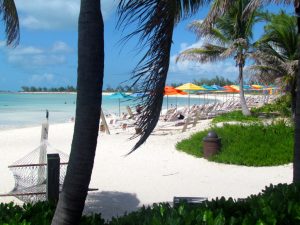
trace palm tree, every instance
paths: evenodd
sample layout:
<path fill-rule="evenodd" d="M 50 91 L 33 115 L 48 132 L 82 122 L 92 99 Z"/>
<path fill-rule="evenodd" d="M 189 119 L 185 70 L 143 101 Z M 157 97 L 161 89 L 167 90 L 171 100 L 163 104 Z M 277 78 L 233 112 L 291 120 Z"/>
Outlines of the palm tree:
<path fill-rule="evenodd" d="M 4 21 L 5 27 L 5 31 L 7 39 L 7 45 L 10 45 L 14 47 L 18 45 L 20 37 L 19 22 L 17 11 L 15 4 L 13 0 L 0 0 L 0 15 L 2 15 L 2 20 Z"/>
<path fill-rule="evenodd" d="M 278 14 L 270 14 L 265 18 L 268 22 L 265 28 L 265 34 L 256 42 L 257 50 L 253 55 L 256 64 L 255 64 L 249 68 L 256 73 L 255 75 L 258 79 L 263 80 L 273 81 L 278 78 L 281 78 L 284 82 L 285 89 L 289 89 L 292 96 L 292 111 L 294 116 L 296 100 L 296 75 L 299 55 L 297 49 L 297 22 L 295 17 L 287 15 L 282 11 Z"/>
<path fill-rule="evenodd" d="M 296 75 L 297 84 L 296 87 L 296 103 L 294 120 L 295 122 L 295 135 L 294 142 L 295 142 L 294 146 L 293 177 L 293 182 L 300 182 L 300 90 L 300 61 L 298 58 L 298 69 Z M 297 44 L 298 56 L 300 55 L 300 2 L 299 0 L 295 0 L 295 11 L 297 18 L 298 31 L 297 40 L 298 40 Z"/>
<path fill-rule="evenodd" d="M 77 90 L 76 111 L 75 126 L 69 162 L 66 176 L 52 223 L 61 225 L 66 224 L 74 225 L 79 223 L 82 213 L 91 177 L 95 154 L 99 127 L 100 109 L 102 98 L 103 72 L 104 66 L 104 44 L 103 21 L 100 6 L 100 0 L 81 0 L 81 5 L 79 18 L 78 35 L 78 71 Z"/>
<path fill-rule="evenodd" d="M 185 60 L 190 60 L 198 62 L 213 62 L 219 60 L 223 60 L 230 57 L 233 57 L 239 70 L 239 74 L 238 78 L 240 90 L 240 102 L 242 109 L 243 115 L 249 115 L 251 114 L 247 106 L 244 95 L 243 84 L 243 71 L 247 57 L 250 55 L 253 50 L 253 46 L 250 42 L 252 38 L 252 30 L 255 23 L 259 20 L 257 7 L 252 8 L 251 13 L 244 13 L 251 1 L 252 0 L 238 0 L 223 16 L 216 19 L 213 25 L 208 29 L 199 21 L 194 22 L 190 25 L 190 29 L 196 33 L 199 39 L 202 36 L 206 38 L 206 43 L 200 48 L 193 48 L 185 50 L 178 55 L 176 61 Z"/>

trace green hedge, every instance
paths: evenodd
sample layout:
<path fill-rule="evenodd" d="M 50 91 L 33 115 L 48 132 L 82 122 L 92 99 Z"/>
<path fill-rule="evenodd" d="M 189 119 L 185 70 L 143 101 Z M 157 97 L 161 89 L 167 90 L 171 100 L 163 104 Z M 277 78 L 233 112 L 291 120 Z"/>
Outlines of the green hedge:
<path fill-rule="evenodd" d="M 143 207 L 137 211 L 128 214 L 118 218 L 113 218 L 111 222 L 104 223 L 99 214 L 82 217 L 81 224 L 100 225 L 104 224 L 111 225 L 204 225 L 270 225 L 300 225 L 300 184 L 280 184 L 276 186 L 272 185 L 268 187 L 258 195 L 252 195 L 245 199 L 237 200 L 221 198 L 193 205 L 182 202 L 174 207 L 167 203 L 154 204 L 152 207 Z M 35 224 L 49 224 L 54 211 L 54 206 L 46 202 L 41 202 L 34 205 L 28 204 L 22 207 L 12 204 L 0 204 L 0 224 L 20 224 L 24 225 Z"/>
<path fill-rule="evenodd" d="M 52 203 L 46 202 L 38 202 L 34 204 L 27 203 L 22 206 L 16 205 L 12 203 L 5 204 L 1 203 L 0 206 L 0 225 L 40 225 L 51 225 L 51 220 L 54 214 L 56 205 Z M 101 225 L 105 224 L 103 219 L 102 219 L 100 214 L 95 214 L 88 216 L 83 216 L 81 219 L 80 224 L 84 225 L 87 224 L 96 225 Z"/>
<path fill-rule="evenodd" d="M 271 166 L 280 165 L 292 162 L 293 156 L 294 134 L 294 128 L 286 125 L 283 121 L 275 124 L 264 126 L 263 124 L 239 125 L 232 125 L 226 124 L 222 127 L 214 127 L 210 129 L 196 133 L 189 138 L 181 141 L 175 145 L 178 150 L 179 150 L 198 157 L 203 157 L 203 139 L 211 129 L 213 130 L 221 137 L 222 145 L 220 153 L 209 159 L 209 160 L 222 163 L 231 164 L 251 166 Z"/>
<path fill-rule="evenodd" d="M 236 201 L 231 198 L 227 200 L 224 198 L 208 201 L 198 205 L 189 205 L 183 203 L 173 208 L 168 204 L 161 204 L 155 205 L 151 208 L 143 208 L 126 216 L 113 220 L 110 224 L 113 225 L 153 225 L 191 225 L 198 224 L 205 225 L 223 225 L 227 224 L 234 225 L 265 225 L 270 224 L 287 225 L 300 224 L 300 185 L 293 185 L 281 184 L 275 187 L 272 185 L 264 190 L 261 194 L 248 197 L 247 199 Z"/>

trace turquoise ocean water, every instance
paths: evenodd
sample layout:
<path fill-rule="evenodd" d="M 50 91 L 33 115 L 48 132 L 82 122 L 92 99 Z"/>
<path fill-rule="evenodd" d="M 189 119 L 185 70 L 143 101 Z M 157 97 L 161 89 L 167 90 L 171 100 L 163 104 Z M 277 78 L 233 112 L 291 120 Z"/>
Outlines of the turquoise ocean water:
<path fill-rule="evenodd" d="M 76 94 L 35 94 L 13 93 L 0 93 L 0 130 L 40 125 L 45 120 L 46 110 L 49 110 L 49 119 L 50 123 L 63 123 L 69 121 L 71 117 L 75 117 Z M 109 96 L 103 96 L 103 107 L 104 113 L 112 113 L 119 114 L 119 99 L 110 99 Z M 188 98 L 179 98 L 168 96 L 168 106 L 175 105 L 177 101 L 178 107 L 188 105 Z M 203 104 L 204 100 L 203 96 L 198 98 L 190 98 L 190 105 L 195 104 Z M 125 102 L 121 100 L 121 112 L 126 112 L 126 105 L 130 105 L 132 106 L 137 103 L 130 101 Z M 165 96 L 164 101 L 163 108 L 167 108 L 167 99 Z"/>

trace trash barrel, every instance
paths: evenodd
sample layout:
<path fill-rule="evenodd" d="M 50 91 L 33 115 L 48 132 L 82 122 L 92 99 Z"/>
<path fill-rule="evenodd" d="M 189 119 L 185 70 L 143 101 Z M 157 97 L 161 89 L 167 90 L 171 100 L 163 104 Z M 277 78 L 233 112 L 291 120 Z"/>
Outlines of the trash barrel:
<path fill-rule="evenodd" d="M 203 154 L 205 159 L 209 158 L 214 155 L 218 153 L 220 151 L 221 145 L 221 138 L 219 138 L 217 134 L 213 131 L 210 131 L 207 136 L 203 138 Z"/>

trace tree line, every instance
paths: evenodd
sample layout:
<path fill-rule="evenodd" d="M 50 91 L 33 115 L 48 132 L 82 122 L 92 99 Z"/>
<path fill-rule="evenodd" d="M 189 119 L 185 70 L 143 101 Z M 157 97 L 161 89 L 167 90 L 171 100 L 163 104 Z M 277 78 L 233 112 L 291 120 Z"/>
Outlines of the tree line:
<path fill-rule="evenodd" d="M 71 86 L 63 87 L 53 87 L 49 88 L 45 87 L 25 86 L 22 86 L 21 89 L 22 92 L 75 92 L 77 91 L 76 87 Z M 228 79 L 221 76 L 217 76 L 215 77 L 210 79 L 204 78 L 198 80 L 194 79 L 192 83 L 196 84 L 197 85 L 205 85 L 203 84 L 209 85 L 213 85 L 215 84 L 220 86 L 231 85 L 235 83 L 233 81 Z M 109 85 L 108 84 L 106 88 L 102 88 L 104 92 L 116 92 L 120 91 L 121 92 L 139 92 L 139 88 L 135 85 L 134 86 L 126 85 L 121 85 L 121 84 L 114 88 Z M 170 86 L 174 87 L 178 87 L 184 83 L 170 83 Z"/>
<path fill-rule="evenodd" d="M 77 91 L 75 87 L 71 86 L 63 87 L 53 87 L 49 88 L 45 87 L 26 86 L 22 86 L 21 89 L 22 92 L 75 92 Z"/>

